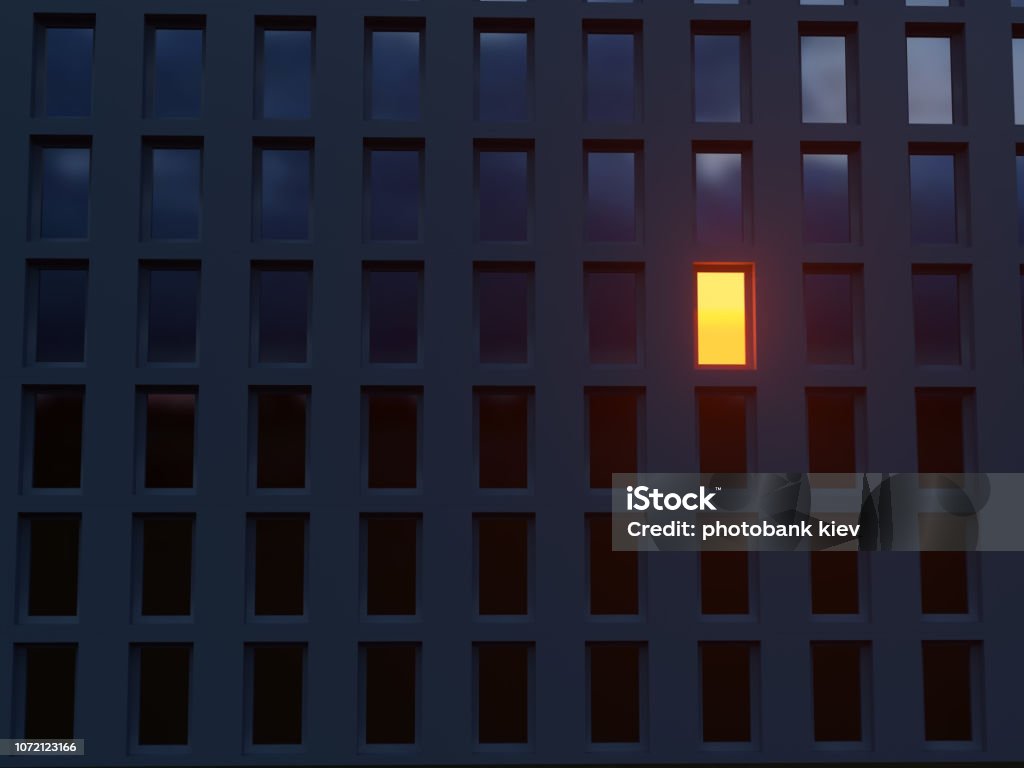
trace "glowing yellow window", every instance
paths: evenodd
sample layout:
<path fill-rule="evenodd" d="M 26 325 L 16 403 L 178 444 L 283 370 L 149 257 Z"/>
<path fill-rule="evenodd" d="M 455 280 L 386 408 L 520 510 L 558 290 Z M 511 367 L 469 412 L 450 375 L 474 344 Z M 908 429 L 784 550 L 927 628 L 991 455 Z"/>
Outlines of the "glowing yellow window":
<path fill-rule="evenodd" d="M 697 282 L 697 364 L 703 366 L 747 366 L 751 364 L 752 327 L 750 269 L 744 266 L 717 266 L 711 267 L 698 267 L 696 276 Z"/>

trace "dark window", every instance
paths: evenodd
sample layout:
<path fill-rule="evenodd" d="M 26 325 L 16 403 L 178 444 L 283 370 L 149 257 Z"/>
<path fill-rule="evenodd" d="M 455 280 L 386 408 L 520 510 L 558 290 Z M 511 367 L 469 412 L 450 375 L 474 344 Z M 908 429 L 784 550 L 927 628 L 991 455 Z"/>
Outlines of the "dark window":
<path fill-rule="evenodd" d="M 262 118 L 303 119 L 310 118 L 313 70 L 313 29 L 264 28 L 259 30 L 258 36 L 261 58 L 259 75 L 257 81 L 257 116 Z"/>
<path fill-rule="evenodd" d="M 141 521 L 142 552 L 141 597 L 141 615 L 146 616 L 186 616 L 191 614 L 192 570 L 192 547 L 193 521 L 191 517 L 148 517 Z"/>
<path fill-rule="evenodd" d="M 43 109 L 37 111 L 48 117 L 87 117 L 91 114 L 92 92 L 92 73 L 94 34 L 93 17 L 79 17 L 74 26 L 44 26 L 44 57 L 45 75 L 41 82 Z"/>
<path fill-rule="evenodd" d="M 256 484 L 258 488 L 303 488 L 306 484 L 306 437 L 308 414 L 308 394 L 303 391 L 282 391 L 259 391 L 256 396 L 257 418 Z"/>
<path fill-rule="evenodd" d="M 751 716 L 751 662 L 752 648 L 749 644 L 735 643 L 700 643 L 702 708 L 701 713 L 703 742 L 750 742 L 752 737 Z"/>
<path fill-rule="evenodd" d="M 307 266 L 258 267 L 254 271 L 257 326 L 256 331 L 257 358 L 260 363 L 304 363 L 308 361 L 308 332 L 311 292 L 311 269 Z"/>
<path fill-rule="evenodd" d="M 820 388 L 807 390 L 806 395 L 807 406 L 809 471 L 813 473 L 852 473 L 858 470 L 857 451 L 857 392 L 853 390 Z"/>
<path fill-rule="evenodd" d="M 35 645 L 24 647 L 25 683 L 24 738 L 39 739 L 72 738 L 76 735 L 74 731 L 76 661 L 77 645 Z"/>
<path fill-rule="evenodd" d="M 490 148 L 486 145 L 478 145 L 477 159 L 479 219 L 478 225 L 479 238 L 484 241 L 524 241 L 528 239 L 530 212 L 530 183 L 531 149 L 504 148 Z"/>
<path fill-rule="evenodd" d="M 32 616 L 75 616 L 78 610 L 79 519 L 61 516 L 36 516 L 26 520 L 29 530 L 28 575 L 28 596 L 27 615 Z"/>
<path fill-rule="evenodd" d="M 88 234 L 91 149 L 87 146 L 45 146 L 40 148 L 40 166 L 41 170 L 40 185 L 39 234 L 42 238 L 53 239 L 85 238 Z"/>
<path fill-rule="evenodd" d="M 251 648 L 252 668 L 252 744 L 301 744 L 303 735 L 303 717 L 305 645 L 257 646 Z"/>
<path fill-rule="evenodd" d="M 587 647 L 589 668 L 589 718 L 590 743 L 637 743 L 641 741 L 641 660 L 642 646 L 638 644 L 612 643 L 589 643 Z"/>
<path fill-rule="evenodd" d="M 746 392 L 731 390 L 698 390 L 697 395 L 699 446 L 699 463 L 701 472 L 728 473 L 744 473 L 749 471 L 747 438 L 748 432 L 748 409 L 752 395 Z"/>
<path fill-rule="evenodd" d="M 812 642 L 811 647 L 813 678 L 813 698 L 814 740 L 820 742 L 856 742 L 862 740 L 861 644 L 850 643 Z"/>
<path fill-rule="evenodd" d="M 32 463 L 32 485 L 36 488 L 78 488 L 81 484 L 83 406 L 84 393 L 81 389 L 58 389 L 35 392 L 33 396 L 34 416 L 34 439 Z"/>
<path fill-rule="evenodd" d="M 802 35 L 800 39 L 801 47 L 802 115 L 804 123 L 847 123 L 847 41 L 844 35 Z"/>
<path fill-rule="evenodd" d="M 307 522 L 305 516 L 296 516 L 278 518 L 256 517 L 251 521 L 253 576 L 253 613 L 257 616 L 300 616 L 304 614 L 306 539 Z"/>
<path fill-rule="evenodd" d="M 613 550 L 611 515 L 592 515 L 587 518 L 588 551 L 589 611 L 590 615 L 635 615 L 639 613 L 639 573 L 637 552 Z"/>
<path fill-rule="evenodd" d="M 369 488 L 416 488 L 418 483 L 418 449 L 419 391 L 391 390 L 377 390 L 367 392 L 367 479 Z"/>
<path fill-rule="evenodd" d="M 636 118 L 637 104 L 636 68 L 639 57 L 639 37 L 636 33 L 605 29 L 601 31 L 591 30 L 585 31 L 586 81 L 586 112 L 588 120 L 607 122 L 631 122 Z"/>
<path fill-rule="evenodd" d="M 366 553 L 366 614 L 373 616 L 404 615 L 415 615 L 417 611 L 418 557 L 418 531 L 420 523 L 418 518 L 398 515 L 379 515 L 365 517 Z"/>
<path fill-rule="evenodd" d="M 148 148 L 151 163 L 149 227 L 148 236 L 154 239 L 192 240 L 198 238 L 200 233 L 201 201 L 202 150 L 199 146 L 155 147 Z"/>
<path fill-rule="evenodd" d="M 202 26 L 188 27 L 155 26 L 152 30 L 149 86 L 151 90 L 150 99 L 150 116 L 156 118 L 195 118 L 201 115 L 203 90 L 204 30 Z"/>
<path fill-rule="evenodd" d="M 971 644 L 963 642 L 947 642 L 925 641 L 922 645 L 925 736 L 926 741 L 968 741 L 973 740 Z"/>
<path fill-rule="evenodd" d="M 414 121 L 420 118 L 420 97 L 422 49 L 422 32 L 416 29 L 380 29 L 369 31 L 370 57 L 369 111 L 371 119 L 383 120 Z"/>
<path fill-rule="evenodd" d="M 483 616 L 500 615 L 526 615 L 529 611 L 529 575 L 530 519 L 524 516 L 480 515 L 477 520 L 478 613 Z"/>
<path fill-rule="evenodd" d="M 742 59 L 744 38 L 738 34 L 698 34 L 693 35 L 693 78 L 695 118 L 697 122 L 740 122 L 743 117 L 743 64 Z"/>
<path fill-rule="evenodd" d="M 392 264 L 364 266 L 365 315 L 367 326 L 368 361 L 375 364 L 414 363 L 419 362 L 421 302 L 423 271 L 422 264 Z"/>
<path fill-rule="evenodd" d="M 476 305 L 478 324 L 479 359 L 481 363 L 506 364 L 523 364 L 529 362 L 530 350 L 533 274 L 532 264 L 500 265 L 478 264 L 476 270 Z"/>
<path fill-rule="evenodd" d="M 145 359 L 150 363 L 192 363 L 196 362 L 199 291 L 199 267 L 162 266 L 145 268 L 143 289 L 145 293 L 146 320 Z"/>
<path fill-rule="evenodd" d="M 188 743 L 189 729 L 189 708 L 191 665 L 191 645 L 167 645 L 163 646 L 139 646 L 139 695 L 138 744 L 143 745 L 184 745 Z"/>
<path fill-rule="evenodd" d="M 701 551 L 700 556 L 700 587 L 701 613 L 705 615 L 745 615 L 750 613 L 750 558 L 748 553 L 743 551 Z"/>
<path fill-rule="evenodd" d="M 526 488 L 529 483 L 530 443 L 530 408 L 531 392 L 527 390 L 500 390 L 483 388 L 476 391 L 479 487 L 487 489 L 500 488 Z"/>
<path fill-rule="evenodd" d="M 642 272 L 635 268 L 591 264 L 585 266 L 585 287 L 587 323 L 588 359 L 591 364 L 636 364 L 638 360 Z"/>
<path fill-rule="evenodd" d="M 34 358 L 36 362 L 84 362 L 86 306 L 88 271 L 85 267 L 40 267 L 35 270 L 36 293 L 35 300 L 36 324 Z"/>
<path fill-rule="evenodd" d="M 479 643 L 476 647 L 477 673 L 477 737 L 480 744 L 526 744 L 529 740 L 530 656 L 531 646 L 527 644 Z"/>
<path fill-rule="evenodd" d="M 847 270 L 804 266 L 804 292 L 807 357 L 811 364 L 838 365 L 852 365 L 855 361 L 855 317 L 859 317 L 859 313 L 855 314 L 855 273 Z"/>
<path fill-rule="evenodd" d="M 847 243 L 852 241 L 850 179 L 850 155 L 846 153 L 814 153 L 804 152 L 803 157 L 803 217 L 805 241 L 813 243 Z"/>
<path fill-rule="evenodd" d="M 912 277 L 914 321 L 915 360 L 918 365 L 959 365 L 963 362 L 961 329 L 962 323 L 963 287 L 961 283 L 961 273 L 923 269 L 914 269 Z"/>
<path fill-rule="evenodd" d="M 918 473 L 961 473 L 967 469 L 966 418 L 965 410 L 966 396 L 963 391 L 942 389 L 917 389 L 916 395 Z"/>
<path fill-rule="evenodd" d="M 956 171 L 956 157 L 951 154 L 910 154 L 911 210 L 911 232 L 913 242 L 928 244 L 956 244 L 958 237 Z"/>
<path fill-rule="evenodd" d="M 970 608 L 967 553 L 963 551 L 921 551 L 920 555 L 921 609 L 923 614 L 967 614 Z"/>
<path fill-rule="evenodd" d="M 613 389 L 594 389 L 587 392 L 589 457 L 589 487 L 594 488 L 612 488 L 612 474 L 617 473 L 633 473 L 638 471 L 640 426 L 640 393 L 636 391 Z"/>
<path fill-rule="evenodd" d="M 418 148 L 370 148 L 367 155 L 369 183 L 368 188 L 368 235 L 370 240 L 393 241 L 414 241 L 420 238 L 420 229 L 422 185 L 421 180 L 422 151 Z"/>
<path fill-rule="evenodd" d="M 191 488 L 194 482 L 196 394 L 183 392 L 150 392 L 145 395 L 146 421 L 145 448 L 145 488 Z"/>
<path fill-rule="evenodd" d="M 744 158 L 741 152 L 701 152 L 695 154 L 696 182 L 696 235 L 698 242 L 710 244 L 736 244 L 744 239 L 744 191 L 743 172 Z"/>
<path fill-rule="evenodd" d="M 482 121 L 522 121 L 528 119 L 530 109 L 531 89 L 529 62 L 531 33 L 527 31 L 481 29 L 478 33 L 478 118 Z"/>
<path fill-rule="evenodd" d="M 283 147 L 257 147 L 258 162 L 259 200 L 258 235 L 261 240 L 307 240 L 310 234 L 312 187 L 312 146 L 304 147 L 295 146 Z"/>
<path fill-rule="evenodd" d="M 816 551 L 810 553 L 811 585 L 811 609 L 813 614 L 841 614 L 852 615 L 861 613 L 859 586 L 860 581 L 858 552 L 852 551 Z"/>
<path fill-rule="evenodd" d="M 364 738 L 366 744 L 413 744 L 416 740 L 417 659 L 419 646 L 408 644 L 383 644 L 364 646 L 364 681 L 365 698 L 364 721 Z"/>
<path fill-rule="evenodd" d="M 586 153 L 586 238 L 590 241 L 635 241 L 638 235 L 637 212 L 638 151 L 591 150 L 587 149 Z"/>

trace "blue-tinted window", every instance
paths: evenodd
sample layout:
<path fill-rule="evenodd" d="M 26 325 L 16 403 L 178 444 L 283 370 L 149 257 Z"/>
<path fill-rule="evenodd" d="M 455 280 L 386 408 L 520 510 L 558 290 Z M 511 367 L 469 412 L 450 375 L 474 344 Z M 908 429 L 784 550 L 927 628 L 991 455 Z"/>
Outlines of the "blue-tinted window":
<path fill-rule="evenodd" d="M 846 37 L 841 36 L 806 35 L 801 37 L 802 116 L 805 123 L 847 123 Z"/>
<path fill-rule="evenodd" d="M 1016 155 L 1017 200 L 1018 239 L 1020 243 L 1024 245 L 1024 155 Z"/>
<path fill-rule="evenodd" d="M 263 268 L 256 271 L 257 328 L 256 332 L 257 358 L 260 363 L 305 363 L 308 357 L 308 327 L 310 312 L 310 272 L 308 268 Z"/>
<path fill-rule="evenodd" d="M 918 243 L 955 243 L 958 238 L 955 173 L 955 157 L 951 155 L 929 155 L 917 154 L 910 156 L 912 240 Z"/>
<path fill-rule="evenodd" d="M 383 120 L 418 120 L 420 116 L 420 91 L 421 33 L 417 30 L 375 30 L 370 32 L 371 40 L 371 55 L 370 118 Z"/>
<path fill-rule="evenodd" d="M 166 148 L 154 147 L 151 151 L 152 168 L 151 185 L 150 236 L 154 239 L 195 239 L 199 237 L 200 225 L 202 151 L 197 147 L 184 147 Z"/>
<path fill-rule="evenodd" d="M 44 238 L 85 238 L 88 233 L 90 172 L 90 149 L 86 147 L 41 147 L 40 151 L 41 175 L 40 236 Z"/>
<path fill-rule="evenodd" d="M 953 122 L 951 37 L 923 37 L 913 36 L 907 38 L 908 94 L 909 122 L 916 124 L 949 124 Z"/>
<path fill-rule="evenodd" d="M 914 321 L 915 359 L 918 365 L 959 365 L 961 361 L 961 317 L 960 276 L 955 272 L 915 271 L 912 277 Z"/>
<path fill-rule="evenodd" d="M 1012 42 L 1013 75 L 1015 124 L 1020 125 L 1024 124 L 1024 38 L 1014 38 Z"/>
<path fill-rule="evenodd" d="M 259 100 L 259 116 L 264 118 L 301 119 L 310 117 L 311 106 L 313 49 L 313 30 L 279 29 L 264 29 L 262 33 L 262 87 Z"/>
<path fill-rule="evenodd" d="M 633 241 L 637 239 L 637 203 L 636 194 L 637 172 L 637 153 L 630 151 L 623 152 L 609 151 L 588 151 L 586 157 L 587 188 L 586 193 L 586 239 L 593 241 Z"/>
<path fill-rule="evenodd" d="M 366 293 L 368 359 L 370 363 L 416 363 L 419 358 L 419 342 L 420 298 L 422 269 L 417 267 L 403 268 L 395 267 L 369 269 L 366 274 L 364 285 Z"/>
<path fill-rule="evenodd" d="M 741 104 L 742 100 L 741 35 L 697 34 L 694 38 L 694 97 L 695 119 L 699 122 L 739 122 L 742 117 Z"/>
<path fill-rule="evenodd" d="M 528 119 L 530 90 L 528 59 L 529 49 L 529 32 L 502 32 L 480 31 L 479 37 L 478 90 L 478 119 L 485 121 L 520 121 Z"/>
<path fill-rule="evenodd" d="M 262 239 L 304 240 L 309 238 L 312 189 L 312 150 L 301 148 L 262 148 L 259 153 L 260 167 L 260 234 Z"/>
<path fill-rule="evenodd" d="M 477 297 L 479 358 L 481 363 L 500 364 L 526 364 L 529 358 L 530 320 L 533 270 L 521 268 L 477 268 Z"/>
<path fill-rule="evenodd" d="M 153 32 L 151 113 L 154 118 L 186 118 L 199 117 L 201 110 L 203 75 L 203 50 L 204 30 L 199 28 L 155 28 Z"/>
<path fill-rule="evenodd" d="M 950 0 L 905 0 L 906 6 L 939 7 L 948 7 L 950 3 Z"/>
<path fill-rule="evenodd" d="M 374 149 L 369 151 L 369 236 L 371 240 L 405 241 L 417 240 L 419 236 L 421 201 L 421 182 L 420 178 L 421 152 L 417 149 Z"/>
<path fill-rule="evenodd" d="M 45 117 L 86 117 L 91 114 L 93 41 L 94 31 L 91 27 L 48 27 L 45 31 L 45 77 L 42 85 Z"/>
<path fill-rule="evenodd" d="M 529 153 L 525 151 L 494 151 L 478 152 L 479 235 L 482 241 L 524 241 L 528 238 L 529 216 Z"/>
<path fill-rule="evenodd" d="M 54 268 L 44 267 L 37 270 L 35 357 L 36 362 L 82 362 L 84 358 L 87 282 L 88 271 L 84 268 Z"/>
<path fill-rule="evenodd" d="M 179 364 L 195 363 L 196 359 L 199 292 L 199 268 L 174 266 L 166 268 L 151 268 L 144 273 L 146 297 L 146 335 L 145 358 L 148 363 Z"/>
<path fill-rule="evenodd" d="M 587 63 L 586 86 L 586 111 L 588 121 L 628 122 L 634 120 L 636 111 L 636 76 L 635 69 L 637 36 L 631 33 L 587 32 L 586 37 L 586 57 Z"/>
<path fill-rule="evenodd" d="M 697 152 L 696 157 L 696 235 L 699 243 L 725 244 L 742 242 L 744 235 L 743 157 L 741 153 Z"/>
<path fill-rule="evenodd" d="M 851 241 L 849 166 L 849 154 L 804 154 L 803 161 L 804 237 L 806 242 L 842 243 Z"/>

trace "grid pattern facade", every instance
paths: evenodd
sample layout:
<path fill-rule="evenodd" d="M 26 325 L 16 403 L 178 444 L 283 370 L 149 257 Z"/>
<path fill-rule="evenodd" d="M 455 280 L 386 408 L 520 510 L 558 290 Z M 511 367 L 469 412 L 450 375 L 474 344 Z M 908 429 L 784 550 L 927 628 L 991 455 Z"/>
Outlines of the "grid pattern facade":
<path fill-rule="evenodd" d="M 917 471 L 922 462 L 919 420 L 929 392 L 953 393 L 961 407 L 960 470 L 1020 471 L 1024 419 L 1020 252 L 1015 169 L 1022 129 L 1014 123 L 1013 40 L 1024 11 L 998 0 L 919 8 L 882 0 L 822 8 L 786 0 L 742 3 L 423 0 L 140 2 L 7 2 L 0 11 L 6 115 L 0 127 L 0 205 L 4 424 L 0 588 L 0 724 L 23 735 L 28 657 L 39 646 L 75 646 L 74 736 L 87 739 L 87 763 L 313 763 L 670 762 L 1020 760 L 1020 557 L 998 553 L 964 559 L 965 610 L 922 613 L 922 566 L 916 554 L 858 555 L 858 609 L 841 617 L 812 614 L 811 558 L 805 554 L 750 554 L 744 608 L 715 615 L 702 608 L 702 563 L 696 555 L 639 555 L 625 607 L 594 608 L 602 519 L 612 503 L 602 473 L 624 456 L 642 471 L 694 471 L 719 451 L 698 433 L 702 410 L 714 395 L 740 396 L 743 471 L 811 470 L 807 415 L 814 392 L 854 394 L 855 471 Z M 141 603 L 145 519 L 192 522 L 191 603 L 186 616 L 150 618 Z M 188 745 L 147 746 L 138 742 L 144 648 L 188 647 Z M 699 366 L 696 273 L 727 265 L 746 275 L 743 364 Z M 203 29 L 201 112 L 195 118 L 151 117 L 152 27 Z M 77 519 L 78 586 L 74 616 L 37 617 L 29 610 L 33 530 L 39 519 Z M 91 103 L 84 116 L 48 116 L 39 84 L 41 29 L 92 25 Z M 523 520 L 528 608 L 495 618 L 479 610 L 481 519 Z M 479 32 L 529 33 L 529 88 L 526 120 L 480 120 Z M 176 266 L 199 270 L 195 363 L 155 360 L 147 275 Z M 856 648 L 860 739 L 815 740 L 812 644 Z M 43 271 L 87 269 L 82 363 L 46 362 L 39 354 Z M 847 118 L 837 125 L 802 121 L 800 37 L 807 33 L 847 39 Z M 481 360 L 482 278 L 492 271 L 525 275 L 528 337 L 524 363 Z M 949 125 L 908 122 L 907 38 L 918 34 L 954 39 Z M 929 652 L 965 646 L 972 728 L 965 738 L 928 739 L 924 703 Z M 269 117 L 264 65 L 273 54 L 261 29 L 311 31 L 310 115 Z M 817 320 L 807 312 L 808 274 L 852 275 L 854 324 L 849 361 L 808 362 Z M 527 739 L 481 738 L 479 685 L 487 649 L 511 644 L 525 652 L 489 658 L 524 673 Z M 695 40 L 706 33 L 740 40 L 738 119 L 698 120 Z M 808 242 L 806 157 L 847 156 L 847 242 Z M 951 242 L 922 242 L 913 235 L 912 157 L 951 157 L 955 219 Z M 371 63 L 374 31 L 420 31 L 418 106 L 377 102 Z M 81 408 L 81 481 L 39 481 L 40 397 L 72 394 L 61 419 Z M 738 234 L 722 243 L 703 238 L 698 154 L 740 156 Z M 180 207 L 158 222 L 153 178 L 160 149 L 194 150 L 202 187 L 198 233 L 181 232 Z M 252 693 L 261 662 L 299 671 L 302 737 L 263 740 Z M 88 149 L 87 236 L 60 236 L 76 222 L 47 213 L 47 149 Z M 414 556 L 411 611 L 368 607 L 374 521 L 413 521 L 379 535 Z M 632 35 L 635 66 L 628 109 L 588 91 L 588 32 Z M 956 360 L 915 337 L 917 276 L 956 274 Z M 603 274 L 631 275 L 632 351 L 600 358 L 588 344 L 603 326 L 587 312 Z M 262 333 L 263 273 L 308 299 L 306 349 L 297 356 Z M 374 152 L 414 155 L 413 235 L 375 209 Z M 748 696 L 747 732 L 711 734 L 701 678 L 742 658 L 747 668 L 737 702 Z M 633 155 L 633 222 L 587 207 L 593 155 Z M 258 588 L 260 542 L 299 543 L 301 608 L 276 610 Z M 371 682 L 369 670 L 396 683 L 414 679 L 412 740 L 368 734 Z M 507 467 L 491 483 L 482 476 L 482 432 L 489 417 L 525 425 L 525 479 Z M 411 295 L 414 339 L 376 334 L 373 281 L 381 275 L 384 296 Z M 603 681 L 635 703 L 635 729 L 615 732 L 622 711 L 594 705 L 595 668 L 631 669 L 626 687 Z M 488 209 L 486 152 L 523 154 L 526 201 L 501 186 Z M 164 426 L 168 456 L 192 439 L 194 463 L 151 462 L 159 407 L 191 413 L 193 435 Z M 274 163 L 305 162 L 276 219 L 264 206 Z M 381 443 L 373 419 L 376 398 L 397 397 L 405 437 Z M 414 469 L 375 480 L 373 463 L 411 456 Z M 626 451 L 595 455 L 596 429 L 610 430 Z M 494 242 L 481 235 L 487 210 L 505 236 Z M 523 202 L 525 224 L 503 215 Z M 276 417 L 291 426 L 260 438 Z M 305 223 L 286 212 L 305 205 Z"/>

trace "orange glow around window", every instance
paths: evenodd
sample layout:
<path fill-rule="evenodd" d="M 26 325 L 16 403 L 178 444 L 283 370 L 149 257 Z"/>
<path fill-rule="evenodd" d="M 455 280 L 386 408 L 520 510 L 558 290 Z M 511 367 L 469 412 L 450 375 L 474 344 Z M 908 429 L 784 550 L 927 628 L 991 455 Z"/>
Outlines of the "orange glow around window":
<path fill-rule="evenodd" d="M 742 271 L 697 271 L 697 332 L 698 365 L 747 365 L 746 295 L 746 273 Z"/>

